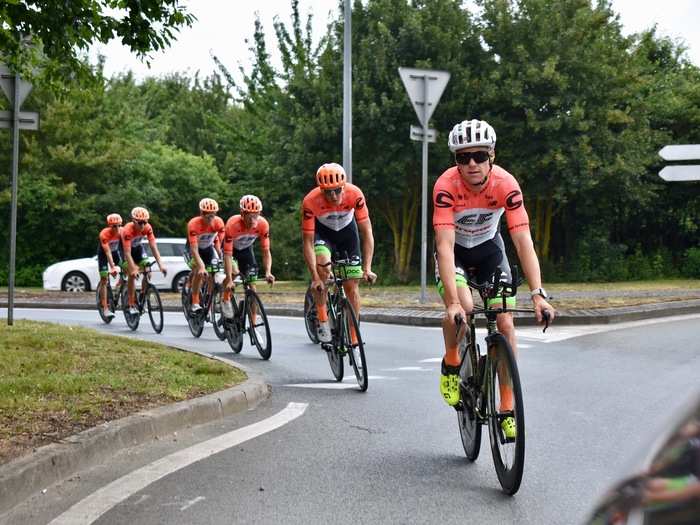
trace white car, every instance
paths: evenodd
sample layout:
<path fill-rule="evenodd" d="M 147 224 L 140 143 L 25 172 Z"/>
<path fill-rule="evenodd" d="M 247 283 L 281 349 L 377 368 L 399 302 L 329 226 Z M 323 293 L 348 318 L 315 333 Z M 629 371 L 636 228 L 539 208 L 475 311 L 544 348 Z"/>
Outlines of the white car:
<path fill-rule="evenodd" d="M 99 282 L 97 255 L 92 257 L 76 259 L 59 262 L 49 266 L 43 273 L 43 287 L 47 290 L 57 290 L 78 292 L 95 290 Z M 156 264 L 152 267 L 151 282 L 158 288 L 180 292 L 189 270 L 183 256 L 187 239 L 181 238 L 157 238 L 157 246 L 167 270 L 167 276 L 163 276 Z M 150 248 L 147 243 L 144 243 L 148 256 L 153 260 Z"/>

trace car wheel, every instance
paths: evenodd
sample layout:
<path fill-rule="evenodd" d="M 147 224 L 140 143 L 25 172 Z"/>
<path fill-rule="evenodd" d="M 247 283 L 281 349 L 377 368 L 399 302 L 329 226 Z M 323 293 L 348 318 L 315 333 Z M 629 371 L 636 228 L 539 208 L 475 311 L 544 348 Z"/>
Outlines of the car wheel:
<path fill-rule="evenodd" d="M 89 280 L 84 274 L 80 272 L 74 271 L 75 272 L 70 272 L 64 277 L 62 281 L 61 288 L 63 291 L 74 292 L 82 292 L 90 290 Z"/>
<path fill-rule="evenodd" d="M 185 283 L 189 273 L 188 271 L 178 273 L 172 281 L 172 291 L 175 292 L 180 293 Z"/>

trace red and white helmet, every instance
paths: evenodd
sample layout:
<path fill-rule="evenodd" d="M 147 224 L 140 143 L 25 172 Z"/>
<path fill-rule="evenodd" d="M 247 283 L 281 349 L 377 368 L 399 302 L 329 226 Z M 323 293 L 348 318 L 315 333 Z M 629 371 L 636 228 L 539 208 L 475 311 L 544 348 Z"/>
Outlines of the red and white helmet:
<path fill-rule="evenodd" d="M 240 200 L 240 211 L 247 213 L 260 213 L 263 207 L 261 200 L 257 196 L 253 195 L 244 195 Z"/>
<path fill-rule="evenodd" d="M 340 164 L 334 163 L 326 163 L 319 167 L 316 174 L 316 179 L 318 187 L 322 190 L 330 190 L 344 187 L 346 182 L 346 174 L 344 169 Z"/>
<path fill-rule="evenodd" d="M 202 198 L 199 203 L 199 208 L 201 212 L 206 213 L 214 213 L 218 212 L 219 208 L 218 203 L 214 199 L 208 198 Z"/>
<path fill-rule="evenodd" d="M 490 149 L 494 149 L 496 142 L 496 133 L 493 127 L 489 125 L 486 121 L 473 119 L 474 120 L 466 120 L 454 126 L 449 135 L 448 140 L 448 147 L 452 153 L 465 148 L 484 146 Z"/>
<path fill-rule="evenodd" d="M 108 226 L 121 226 L 123 222 L 122 218 L 119 214 L 115 213 L 114 213 L 107 215 L 106 221 Z"/>
<path fill-rule="evenodd" d="M 151 218 L 148 210 L 143 207 L 134 207 L 131 211 L 131 218 L 137 221 L 147 221 Z"/>

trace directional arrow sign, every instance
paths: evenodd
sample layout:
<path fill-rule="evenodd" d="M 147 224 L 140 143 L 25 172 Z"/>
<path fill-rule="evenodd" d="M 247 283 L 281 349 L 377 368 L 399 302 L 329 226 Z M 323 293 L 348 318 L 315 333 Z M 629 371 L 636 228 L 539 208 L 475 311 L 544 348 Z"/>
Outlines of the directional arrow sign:
<path fill-rule="evenodd" d="M 691 144 L 687 145 L 665 145 L 658 153 L 664 160 L 671 161 L 694 160 L 700 160 L 700 145 L 696 144 Z"/>
<path fill-rule="evenodd" d="M 10 107 L 12 107 L 14 103 L 14 93 L 15 75 L 8 67 L 1 63 L 0 64 L 0 87 L 10 102 Z M 20 107 L 32 89 L 32 84 L 20 78 L 19 81 L 19 97 L 18 106 Z"/>
<path fill-rule="evenodd" d="M 19 129 L 37 130 L 39 126 L 39 117 L 38 113 L 21 111 L 19 114 Z M 0 128 L 11 128 L 13 125 L 13 113 L 10 111 L 0 111 Z"/>
<path fill-rule="evenodd" d="M 665 167 L 659 172 L 659 176 L 666 181 L 671 182 L 677 182 L 696 181 L 700 180 L 700 165 L 677 165 L 675 166 L 669 166 Z"/>
<path fill-rule="evenodd" d="M 423 127 L 427 127 L 429 121 L 450 78 L 450 73 L 445 71 L 409 68 L 401 67 L 399 73 L 406 90 L 419 120 Z"/>

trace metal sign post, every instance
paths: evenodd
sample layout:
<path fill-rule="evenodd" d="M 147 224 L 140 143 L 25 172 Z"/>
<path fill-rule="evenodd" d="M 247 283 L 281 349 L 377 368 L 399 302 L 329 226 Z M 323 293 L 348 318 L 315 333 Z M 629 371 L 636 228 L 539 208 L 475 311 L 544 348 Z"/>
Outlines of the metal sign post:
<path fill-rule="evenodd" d="M 8 287 L 8 325 L 13 325 L 14 292 L 16 246 L 18 175 L 19 145 L 19 129 L 38 129 L 38 114 L 31 112 L 20 112 L 21 105 L 31 90 L 31 84 L 21 79 L 18 74 L 11 72 L 5 65 L 0 63 L 0 87 L 9 100 L 13 110 L 0 112 L 0 128 L 12 128 L 12 161 L 11 206 L 10 253 Z"/>
<path fill-rule="evenodd" d="M 700 180 L 700 165 L 686 165 L 673 165 L 664 167 L 659 173 L 659 176 L 667 182 L 677 182 L 696 181 Z M 668 145 L 663 147 L 658 153 L 665 161 L 685 161 L 700 160 L 700 145 Z"/>
<path fill-rule="evenodd" d="M 427 300 L 426 292 L 427 262 L 427 220 L 428 142 L 435 142 L 437 131 L 428 127 L 429 120 L 433 113 L 450 78 L 450 73 L 445 71 L 408 68 L 399 68 L 399 73 L 422 127 L 410 126 L 410 139 L 422 142 L 422 185 L 421 208 L 421 287 L 420 302 L 424 304 Z"/>

